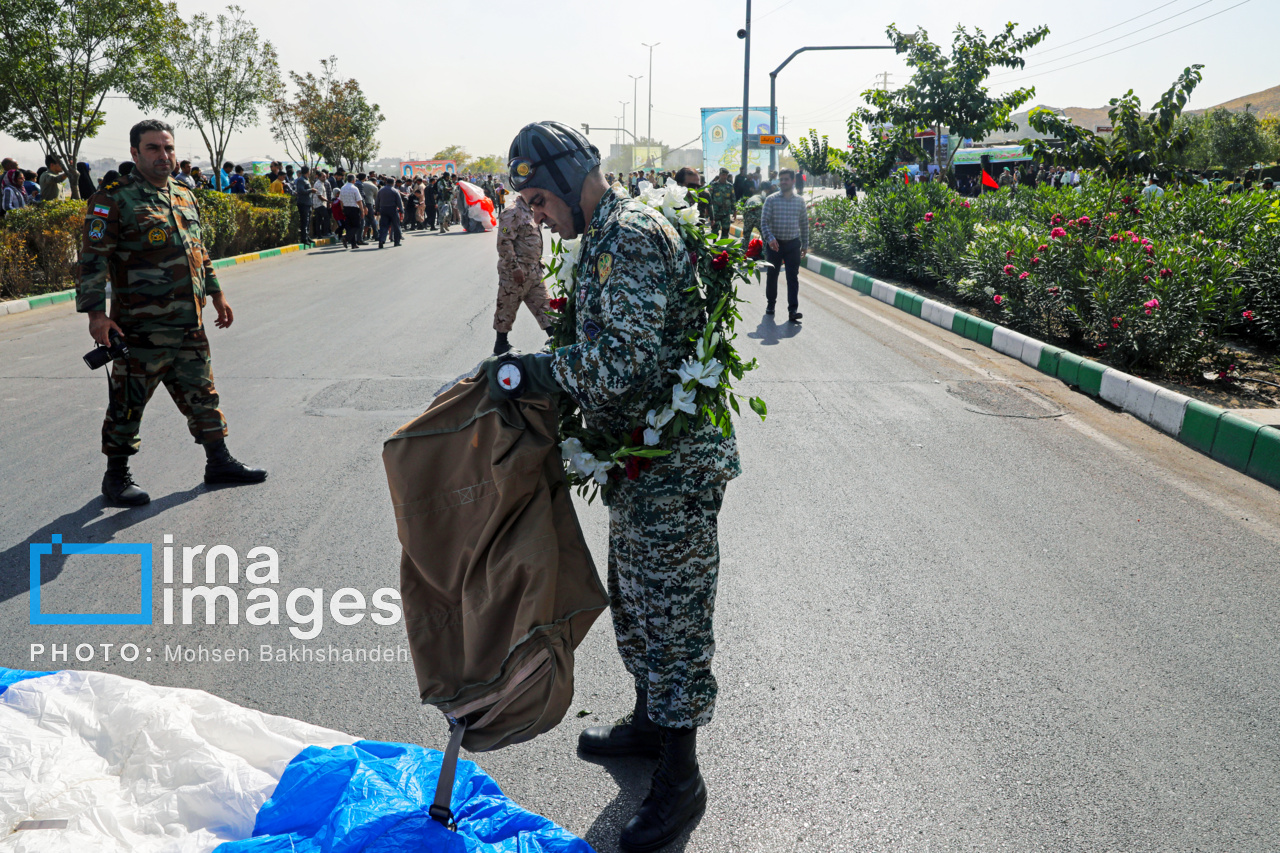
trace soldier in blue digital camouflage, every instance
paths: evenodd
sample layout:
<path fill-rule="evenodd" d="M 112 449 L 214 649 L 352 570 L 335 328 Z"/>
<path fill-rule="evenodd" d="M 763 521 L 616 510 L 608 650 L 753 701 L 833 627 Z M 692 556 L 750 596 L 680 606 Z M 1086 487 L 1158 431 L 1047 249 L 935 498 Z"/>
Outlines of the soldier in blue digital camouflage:
<path fill-rule="evenodd" d="M 673 840 L 706 805 L 706 789 L 696 758 L 696 729 L 711 721 L 717 689 L 710 667 L 714 651 L 713 614 L 719 561 L 717 520 L 727 481 L 740 473 L 736 441 L 707 423 L 663 447 L 672 451 L 635 479 L 621 478 L 608 494 L 610 520 L 608 578 L 617 645 L 636 690 L 635 711 L 612 726 L 588 728 L 578 738 L 581 752 L 602 755 L 657 755 L 660 759 L 647 796 L 620 836 L 623 851 L 653 851 Z M 525 126 L 510 147 L 510 180 L 532 209 L 537 225 L 545 223 L 563 239 L 582 237 L 576 292 L 576 343 L 551 353 L 520 356 L 527 390 L 569 394 L 580 407 L 589 428 L 607 433 L 628 435 L 657 398 L 671 397 L 672 374 L 688 353 L 690 330 L 702 330 L 707 319 L 697 297 L 695 269 L 681 237 L 664 217 L 604 181 L 598 151 L 579 133 L 559 122 L 541 122 Z M 497 357 L 485 362 L 494 388 Z"/>
<path fill-rule="evenodd" d="M 138 452 L 140 423 L 145 405 L 162 382 L 188 421 L 189 432 L 206 451 L 205 483 L 257 483 L 266 479 L 266 471 L 245 466 L 230 455 L 225 443 L 227 428 L 212 377 L 210 351 L 201 313 L 208 297 L 217 313 L 216 326 L 227 329 L 233 322 L 233 312 L 221 290 L 203 239 L 200 210 L 192 190 L 171 178 L 175 152 L 172 126 L 156 120 L 142 120 L 130 130 L 131 153 L 135 166 L 129 175 L 103 188 L 87 201 L 76 310 L 89 315 L 89 333 L 97 344 L 108 346 L 114 333 L 125 342 L 129 354 L 116 356 L 110 374 L 110 397 L 102 432 L 102 450 L 109 460 L 101 489 L 110 504 L 135 506 L 149 503 L 149 495 L 135 483 L 128 469 L 128 457 Z M 111 284 L 111 309 L 108 315 L 106 287 Z"/>

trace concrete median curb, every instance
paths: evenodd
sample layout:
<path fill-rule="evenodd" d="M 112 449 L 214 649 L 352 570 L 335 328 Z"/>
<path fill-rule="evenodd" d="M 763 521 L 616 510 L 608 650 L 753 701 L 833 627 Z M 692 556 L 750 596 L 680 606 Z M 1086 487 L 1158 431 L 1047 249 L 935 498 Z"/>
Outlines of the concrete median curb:
<path fill-rule="evenodd" d="M 295 244 L 217 260 L 211 262 L 215 270 L 318 247 L 333 244 L 333 238 L 321 238 L 310 244 Z M 0 316 L 25 312 L 34 309 L 74 300 L 76 291 L 71 289 L 8 301 L 0 302 Z"/>
<path fill-rule="evenodd" d="M 1236 413 L 1194 399 L 1084 357 L 1063 350 L 943 304 L 810 254 L 803 265 L 809 270 L 990 348 L 1106 401 L 1219 462 L 1280 490 L 1280 427 L 1257 423 Z"/>

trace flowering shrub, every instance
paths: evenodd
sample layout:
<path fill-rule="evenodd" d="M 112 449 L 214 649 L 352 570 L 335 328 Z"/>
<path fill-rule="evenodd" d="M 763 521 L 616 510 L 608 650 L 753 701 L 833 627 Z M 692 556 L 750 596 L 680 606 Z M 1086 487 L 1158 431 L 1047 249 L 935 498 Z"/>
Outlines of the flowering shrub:
<path fill-rule="evenodd" d="M 1261 193 L 1224 199 L 1211 189 L 1195 186 L 1168 193 L 1163 201 L 1133 202 L 1138 192 L 1095 181 L 1076 189 L 1020 189 L 966 199 L 938 184 L 908 186 L 886 181 L 859 201 L 842 200 L 838 218 L 835 208 L 822 212 L 827 225 L 814 253 L 870 273 L 940 287 L 984 307 L 992 319 L 1035 336 L 1091 351 L 1117 365 L 1185 373 L 1217 348 L 1226 336 L 1236 335 L 1280 346 L 1280 205 Z"/>

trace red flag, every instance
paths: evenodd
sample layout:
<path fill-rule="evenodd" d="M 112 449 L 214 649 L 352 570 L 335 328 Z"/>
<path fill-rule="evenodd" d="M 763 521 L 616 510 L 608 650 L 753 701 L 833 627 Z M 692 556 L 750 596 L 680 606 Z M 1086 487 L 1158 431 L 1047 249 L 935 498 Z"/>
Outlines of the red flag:
<path fill-rule="evenodd" d="M 904 185 L 909 186 L 910 184 L 910 177 L 908 172 L 904 171 L 903 176 L 904 174 Z"/>
<path fill-rule="evenodd" d="M 994 179 L 983 169 L 982 172 L 982 184 L 987 187 L 993 188 L 998 190 L 1000 187 L 999 183 Z"/>

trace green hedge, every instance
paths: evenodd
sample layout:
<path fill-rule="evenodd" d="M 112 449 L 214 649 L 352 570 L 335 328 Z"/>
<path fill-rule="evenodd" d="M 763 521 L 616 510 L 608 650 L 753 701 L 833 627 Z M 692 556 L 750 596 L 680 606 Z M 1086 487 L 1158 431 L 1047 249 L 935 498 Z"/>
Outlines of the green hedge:
<path fill-rule="evenodd" d="M 1045 340 L 1062 343 L 1125 368 L 1148 368 L 1176 375 L 1190 374 L 1231 336 L 1273 349 L 1280 345 L 1280 194 L 1253 193 L 1229 196 L 1199 185 L 1170 191 L 1161 199 L 1143 201 L 1138 187 L 1095 180 L 1078 189 L 1022 188 L 966 199 L 940 184 L 904 185 L 889 181 L 871 190 L 863 200 L 825 199 L 811 209 L 813 252 L 871 274 L 938 287 L 981 306 L 986 317 Z"/>
<path fill-rule="evenodd" d="M 86 206 L 85 201 L 65 199 L 8 212 L 0 221 L 0 301 L 74 288 Z M 214 259 L 244 254 L 289 244 L 295 241 L 298 228 L 298 214 L 289 197 L 253 193 L 238 197 L 207 190 L 195 190 L 201 207 L 205 241 Z"/>

